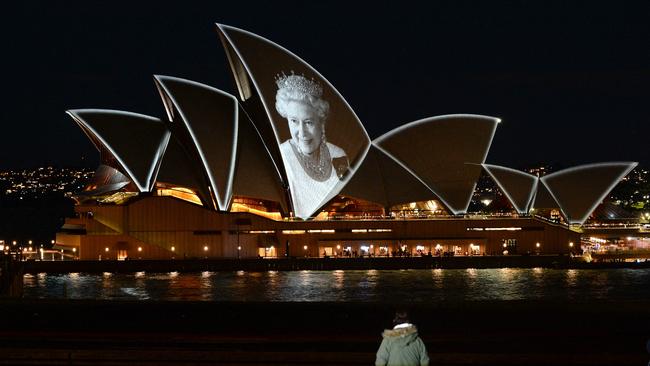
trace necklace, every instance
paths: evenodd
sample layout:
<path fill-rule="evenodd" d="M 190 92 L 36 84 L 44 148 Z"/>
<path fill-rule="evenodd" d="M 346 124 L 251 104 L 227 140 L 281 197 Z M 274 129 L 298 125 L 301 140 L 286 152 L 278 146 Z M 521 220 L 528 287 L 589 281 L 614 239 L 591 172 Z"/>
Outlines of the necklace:
<path fill-rule="evenodd" d="M 293 140 L 291 140 L 290 144 L 294 153 L 303 169 L 309 177 L 319 182 L 324 182 L 330 177 L 332 168 L 331 158 L 329 153 L 329 149 L 322 142 L 319 146 L 318 154 L 314 154 L 314 156 L 310 156 L 302 153 L 294 144 Z"/>

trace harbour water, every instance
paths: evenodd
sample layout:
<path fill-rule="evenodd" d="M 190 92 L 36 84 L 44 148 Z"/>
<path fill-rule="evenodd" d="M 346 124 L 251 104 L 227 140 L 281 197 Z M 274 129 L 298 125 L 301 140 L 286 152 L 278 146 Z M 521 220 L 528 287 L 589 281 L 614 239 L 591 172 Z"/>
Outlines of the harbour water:
<path fill-rule="evenodd" d="M 218 301 L 251 301 L 272 302 L 279 301 L 382 302 L 450 302 L 502 300 L 588 301 L 593 300 L 650 300 L 650 269 L 557 269 L 535 268 L 529 269 L 502 268 L 494 269 L 375 270 L 226 272 L 190 272 L 149 273 L 141 272 L 126 274 L 105 273 L 101 274 L 71 273 L 67 274 L 28 274 L 24 276 L 24 298 L 127 300 Z"/>

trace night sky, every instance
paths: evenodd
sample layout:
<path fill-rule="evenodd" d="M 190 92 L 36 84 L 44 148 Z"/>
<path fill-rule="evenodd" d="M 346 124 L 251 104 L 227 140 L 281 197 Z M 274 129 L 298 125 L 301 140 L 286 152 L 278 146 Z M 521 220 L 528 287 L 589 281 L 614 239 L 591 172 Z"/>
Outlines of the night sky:
<path fill-rule="evenodd" d="M 517 168 L 544 162 L 564 166 L 603 161 L 637 161 L 650 166 L 650 2 L 572 2 L 525 1 L 464 3 L 455 1 L 417 5 L 402 1 L 352 5 L 352 1 L 269 2 L 239 1 L 147 3 L 110 2 L 99 3 L 39 2 L 11 6 L 3 10 L 1 59 L 4 85 L 1 114 L 0 169 L 30 167 L 45 165 L 96 167 L 99 154 L 64 110 L 79 108 L 110 108 L 164 117 L 164 111 L 152 79 L 153 74 L 171 75 L 205 83 L 235 93 L 226 58 L 213 24 L 217 22 L 245 29 L 290 49 L 322 73 L 351 104 L 373 139 L 404 123 L 431 116 L 456 113 L 484 114 L 501 118 L 487 162 Z"/>

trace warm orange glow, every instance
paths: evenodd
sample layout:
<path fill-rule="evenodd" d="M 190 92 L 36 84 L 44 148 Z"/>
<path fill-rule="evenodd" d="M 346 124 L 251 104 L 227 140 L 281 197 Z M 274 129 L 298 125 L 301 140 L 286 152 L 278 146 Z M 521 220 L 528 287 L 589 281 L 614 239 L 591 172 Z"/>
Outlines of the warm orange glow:
<path fill-rule="evenodd" d="M 168 188 L 158 189 L 156 193 L 160 196 L 169 196 L 199 205 L 202 205 L 200 198 L 195 194 L 195 192 L 190 189 L 182 187 L 170 187 Z"/>
<path fill-rule="evenodd" d="M 283 235 L 284 234 L 293 235 L 305 234 L 306 231 L 304 230 L 282 230 Z"/>
<path fill-rule="evenodd" d="M 241 203 L 233 202 L 231 207 L 230 212 L 247 212 L 273 220 L 277 221 L 281 221 L 283 216 L 278 212 L 268 212 L 256 209 L 245 204 Z"/>
<path fill-rule="evenodd" d="M 138 251 L 141 252 L 142 251 L 142 247 L 138 247 Z"/>

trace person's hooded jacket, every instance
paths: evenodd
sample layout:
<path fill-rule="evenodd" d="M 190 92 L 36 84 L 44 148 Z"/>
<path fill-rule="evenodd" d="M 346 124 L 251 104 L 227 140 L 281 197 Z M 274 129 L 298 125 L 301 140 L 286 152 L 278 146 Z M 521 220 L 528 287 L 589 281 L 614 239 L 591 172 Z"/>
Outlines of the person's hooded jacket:
<path fill-rule="evenodd" d="M 385 366 L 429 365 L 429 358 L 424 343 L 418 335 L 417 329 L 413 324 L 407 323 L 396 325 L 394 329 L 387 329 L 382 333 L 383 339 L 376 356 L 375 364 L 378 366 Z"/>

